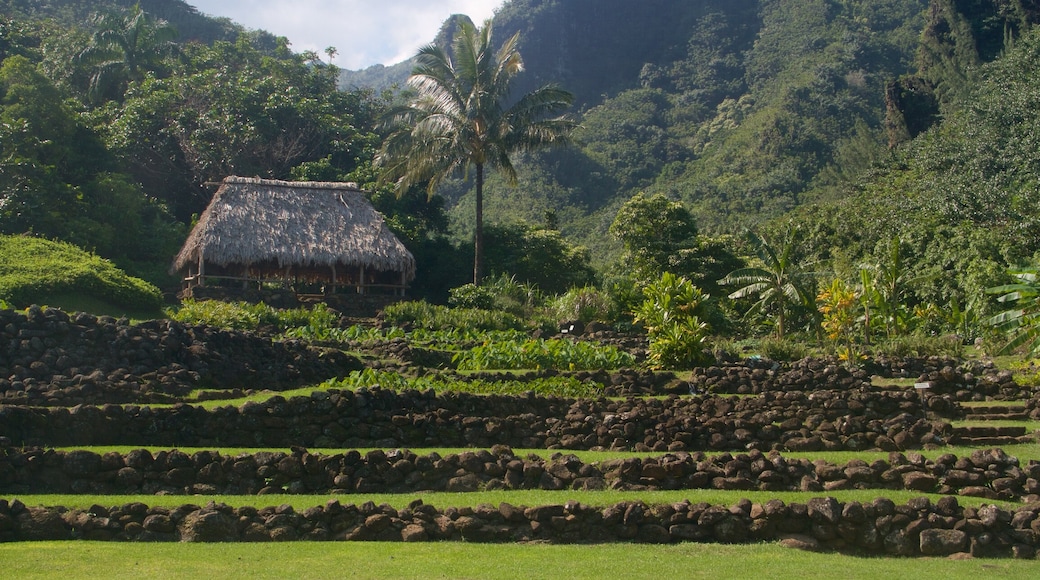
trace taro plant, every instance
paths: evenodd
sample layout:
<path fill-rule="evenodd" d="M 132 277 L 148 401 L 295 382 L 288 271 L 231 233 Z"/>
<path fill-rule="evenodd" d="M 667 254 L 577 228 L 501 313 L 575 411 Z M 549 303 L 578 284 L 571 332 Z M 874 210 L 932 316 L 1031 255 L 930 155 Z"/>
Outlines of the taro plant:
<path fill-rule="evenodd" d="M 612 369 L 630 366 L 636 361 L 633 356 L 612 346 L 567 339 L 533 339 L 524 341 L 490 341 L 468 350 L 458 352 L 454 357 L 453 361 L 460 370 L 554 369 L 563 370 L 587 370 Z"/>
<path fill-rule="evenodd" d="M 666 271 L 659 279 L 644 288 L 644 300 L 636 313 L 636 320 L 646 328 L 649 340 L 648 363 L 655 368 L 687 368 L 711 362 L 711 354 L 706 350 L 709 333 L 709 325 L 701 320 L 702 306 L 709 297 L 687 279 Z"/>
<path fill-rule="evenodd" d="M 524 322 L 516 316 L 506 312 L 476 308 L 449 308 L 444 306 L 432 305 L 423 301 L 398 302 L 386 307 L 383 312 L 383 323 L 404 327 L 420 328 L 431 330 L 467 329 L 472 330 L 520 330 L 526 327 Z"/>
<path fill-rule="evenodd" d="M 396 372 L 368 369 L 360 371 L 353 371 L 345 377 L 330 379 L 319 385 L 319 389 L 344 389 L 353 390 L 376 387 L 392 390 L 401 391 L 409 389 L 421 391 L 432 389 L 437 392 L 461 392 L 477 394 L 489 394 L 518 395 L 531 392 L 544 396 L 573 397 L 594 397 L 602 394 L 603 385 L 594 381 L 582 381 L 570 376 L 539 377 L 526 379 L 510 378 L 495 380 L 490 378 L 470 379 L 456 377 L 446 378 L 435 376 L 405 377 Z"/>

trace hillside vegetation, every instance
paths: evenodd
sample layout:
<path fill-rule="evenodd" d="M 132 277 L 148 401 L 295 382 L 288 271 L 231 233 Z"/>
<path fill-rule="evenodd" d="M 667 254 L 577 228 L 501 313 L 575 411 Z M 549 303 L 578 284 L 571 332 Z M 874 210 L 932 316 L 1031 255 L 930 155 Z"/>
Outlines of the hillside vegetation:
<path fill-rule="evenodd" d="M 890 299 L 920 322 L 900 328 L 978 336 L 998 306 L 985 289 L 1007 283 L 1007 269 L 1032 258 L 1037 246 L 1036 193 L 1034 25 L 1040 18 L 1035 4 L 1002 0 L 832 0 L 659 2 L 652 8 L 625 0 L 510 0 L 493 17 L 495 39 L 519 32 L 525 71 L 513 88 L 513 96 L 552 82 L 574 93 L 573 116 L 580 124 L 570 148 L 521 155 L 515 162 L 520 183 L 510 188 L 499 173 L 489 172 L 484 203 L 489 239 L 487 274 L 556 295 L 573 286 L 596 285 L 609 295 L 614 312 L 634 312 L 648 283 L 666 271 L 683 276 L 711 295 L 707 315 L 715 330 L 760 332 L 789 307 L 792 329 L 813 331 L 820 316 L 812 300 L 837 277 L 858 288 L 864 271 L 891 266 Z M 414 296 L 445 303 L 451 289 L 466 283 L 474 218 L 473 185 L 463 173 L 445 181 L 430 201 L 419 184 L 398 199 L 371 163 L 385 136 L 378 122 L 400 97 L 382 89 L 403 86 L 410 64 L 342 72 L 309 53 L 293 54 L 284 38 L 203 16 L 184 2 L 7 2 L 0 3 L 0 138 L 0 232 L 57 238 L 87 249 L 156 284 L 177 285 L 165 275 L 170 258 L 213 193 L 213 183 L 232 173 L 274 178 L 357 181 L 418 260 Z M 767 247 L 790 241 L 789 261 L 805 277 L 801 305 L 768 306 L 737 322 L 752 304 L 725 298 L 738 288 L 722 288 L 717 282 L 741 266 L 759 264 L 747 228 L 755 228 Z M 447 46 L 464 15 L 448 19 L 433 42 Z M 647 238 L 654 243 L 649 262 L 639 246 Z"/>
<path fill-rule="evenodd" d="M 0 236 L 0 302 L 12 307 L 25 308 L 33 304 L 79 309 L 84 308 L 105 313 L 158 315 L 162 301 L 160 291 L 154 286 L 140 279 L 128 276 L 107 260 L 84 252 L 70 244 L 20 236 Z"/>

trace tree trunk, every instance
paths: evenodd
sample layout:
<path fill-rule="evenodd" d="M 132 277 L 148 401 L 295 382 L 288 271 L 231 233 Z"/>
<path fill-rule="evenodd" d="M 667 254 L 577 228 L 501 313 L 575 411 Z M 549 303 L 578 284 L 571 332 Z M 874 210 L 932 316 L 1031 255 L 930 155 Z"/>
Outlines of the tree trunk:
<path fill-rule="evenodd" d="M 473 281 L 474 285 L 479 286 L 482 280 L 484 265 L 483 230 L 483 194 L 484 168 L 482 163 L 476 163 L 476 205 L 475 209 L 474 266 L 474 276 Z"/>

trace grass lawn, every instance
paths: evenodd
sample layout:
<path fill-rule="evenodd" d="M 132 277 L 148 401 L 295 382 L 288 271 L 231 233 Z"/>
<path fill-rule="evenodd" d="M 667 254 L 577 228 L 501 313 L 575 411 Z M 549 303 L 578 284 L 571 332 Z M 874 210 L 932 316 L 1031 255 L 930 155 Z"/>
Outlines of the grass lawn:
<path fill-rule="evenodd" d="M 270 494 L 264 495 L 94 495 L 35 494 L 7 495 L 7 499 L 17 499 L 30 506 L 61 506 L 84 509 L 96 504 L 107 507 L 139 502 L 151 506 L 174 507 L 186 504 L 204 505 L 210 501 L 227 504 L 234 507 L 253 506 L 258 508 L 288 504 L 298 511 L 323 504 L 334 499 L 343 504 L 360 505 L 370 501 L 378 505 L 387 504 L 397 509 L 403 508 L 416 499 L 439 508 L 458 507 L 475 507 L 482 504 L 497 506 L 502 503 L 528 507 L 565 503 L 573 499 L 589 506 L 605 507 L 622 502 L 643 501 L 649 505 L 678 503 L 685 500 L 730 506 L 745 498 L 753 502 L 763 503 L 777 498 L 787 503 L 804 503 L 815 497 L 833 497 L 844 503 L 852 501 L 867 503 L 884 496 L 899 504 L 906 503 L 910 498 L 926 496 L 934 503 L 944 496 L 937 494 L 923 494 L 919 492 L 869 489 L 863 490 L 837 490 L 826 492 L 729 491 L 696 489 L 692 490 L 643 491 L 507 490 L 469 492 L 433 492 L 313 495 Z M 1016 503 L 957 496 L 960 506 L 976 506 L 990 503 L 1014 509 Z"/>
<path fill-rule="evenodd" d="M 575 455 L 584 463 L 597 463 L 614 459 L 658 457 L 666 454 L 622 451 L 550 450 L 513 448 L 513 453 L 517 458 L 532 455 L 547 459 L 558 453 Z M 803 458 L 812 461 L 820 459 L 836 464 L 844 464 L 853 459 L 860 459 L 869 463 L 879 459 L 888 461 L 889 451 L 840 451 L 786 452 L 780 454 L 787 458 Z M 60 447 L 55 449 L 66 451 L 85 449 L 101 454 L 114 451 L 123 454 L 136 449 L 148 449 L 153 455 L 161 450 L 169 451 L 171 447 L 122 445 L 118 446 L 80 446 Z M 1009 455 L 1017 457 L 1022 465 L 1031 460 L 1040 460 L 1040 443 L 999 446 Z M 961 457 L 969 457 L 976 447 L 964 446 L 946 446 L 937 449 L 904 451 L 904 456 L 916 452 L 931 460 L 948 453 Z M 218 450 L 224 456 L 234 456 L 266 451 L 292 452 L 286 448 L 239 448 L 223 447 Z M 442 456 L 477 450 L 472 448 L 413 448 L 409 450 L 419 455 L 426 455 L 435 451 Z M 316 454 L 329 455 L 344 453 L 346 449 L 313 448 L 308 451 Z M 178 447 L 179 450 L 190 455 L 199 451 L 213 451 L 212 448 Z M 723 453 L 716 451 L 706 451 L 706 455 L 710 457 Z M 360 448 L 359 452 L 363 455 L 372 449 Z M 740 452 L 730 451 L 735 457 Z"/>
<path fill-rule="evenodd" d="M 586 545 L 423 543 L 414 544 L 365 542 L 337 543 L 296 542 L 277 544 L 152 544 L 73 542 L 0 543 L 0 559 L 5 579 L 110 577 L 115 578 L 380 578 L 522 579 L 566 578 L 570 580 L 612 578 L 683 579 L 758 578 L 836 578 L 851 579 L 904 578 L 941 578 L 945 580 L 989 578 L 1035 578 L 1039 567 L 1035 561 L 978 559 L 961 561 L 925 558 L 869 558 L 801 552 L 770 544 L 736 546 L 692 543 L 661 546 L 626 544 Z"/>

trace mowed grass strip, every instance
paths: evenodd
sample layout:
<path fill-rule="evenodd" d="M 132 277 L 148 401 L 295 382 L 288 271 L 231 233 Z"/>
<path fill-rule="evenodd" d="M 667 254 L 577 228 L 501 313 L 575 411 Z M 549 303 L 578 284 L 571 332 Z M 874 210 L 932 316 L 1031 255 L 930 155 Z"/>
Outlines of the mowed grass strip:
<path fill-rule="evenodd" d="M 378 505 L 387 504 L 399 510 L 418 499 L 439 509 L 469 507 L 484 505 L 498 506 L 502 503 L 529 507 L 577 501 L 588 506 L 605 507 L 622 502 L 641 501 L 649 505 L 678 503 L 687 500 L 693 503 L 732 506 L 743 498 L 760 504 L 778 498 L 787 504 L 804 503 L 813 498 L 832 497 L 844 503 L 853 501 L 867 503 L 884 496 L 897 504 L 904 504 L 913 497 L 928 497 L 934 503 L 944 496 L 910 491 L 867 489 L 863 490 L 838 490 L 827 492 L 788 492 L 692 490 L 644 491 L 505 490 L 466 492 L 420 492 L 396 494 L 346 494 L 312 495 L 271 494 L 263 495 L 82 495 L 50 494 L 9 494 L 0 498 L 17 499 L 29 506 L 62 506 L 70 508 L 87 509 L 94 505 L 110 507 L 139 502 L 149 506 L 170 508 L 187 504 L 203 506 L 210 502 L 223 503 L 233 507 L 250 506 L 259 508 L 289 505 L 299 512 L 335 499 L 342 504 L 361 505 L 370 501 Z M 960 506 L 993 504 L 1013 509 L 1018 503 L 957 496 Z"/>
<path fill-rule="evenodd" d="M 525 458 L 532 455 L 548 460 L 555 454 L 575 455 L 584 463 L 597 463 L 616 459 L 660 457 L 666 453 L 653 453 L 622 451 L 553 450 L 513 448 L 514 457 Z M 836 464 L 844 464 L 853 459 L 863 460 L 869 464 L 877 460 L 888 460 L 890 451 L 841 451 L 789 452 L 779 452 L 783 457 L 825 461 Z M 137 449 L 146 449 L 154 455 L 161 451 L 170 451 L 173 447 L 130 445 L 112 446 L 75 446 L 54 448 L 60 451 L 89 450 L 99 454 L 114 452 L 124 454 Z M 181 451 L 190 455 L 200 451 L 218 451 L 221 455 L 232 457 L 264 451 L 291 453 L 289 448 L 177 447 Z M 1022 465 L 1031 460 L 1040 460 L 1040 442 L 1000 446 L 1007 454 L 1018 458 Z M 906 450 L 902 454 L 920 453 L 923 457 L 933 460 L 944 454 L 952 454 L 958 457 L 969 457 L 979 447 L 963 446 L 948 446 L 929 450 Z M 443 456 L 469 451 L 474 452 L 478 448 L 408 448 L 412 452 L 421 456 L 435 452 Z M 313 448 L 308 450 L 312 454 L 332 455 L 345 453 L 351 449 Z M 722 451 L 706 450 L 705 454 L 709 457 L 720 455 Z M 357 448 L 362 455 L 372 450 L 371 448 Z M 745 451 L 728 451 L 733 457 Z"/>
<path fill-rule="evenodd" d="M 833 578 L 875 580 L 879 578 L 941 578 L 948 580 L 988 578 L 1029 579 L 1037 577 L 1036 561 L 1001 559 L 952 560 L 948 559 L 856 557 L 830 553 L 818 554 L 782 548 L 774 543 L 747 545 L 696 544 L 658 545 L 619 544 L 587 545 L 424 543 L 411 544 L 368 542 L 331 543 L 307 542 L 249 544 L 107 543 L 71 541 L 0 544 L 4 579 L 43 578 L 251 578 L 316 578 L 393 579 L 397 578 L 514 580 L 523 579 L 681 578 L 688 579 L 772 578 L 780 579 Z"/>

